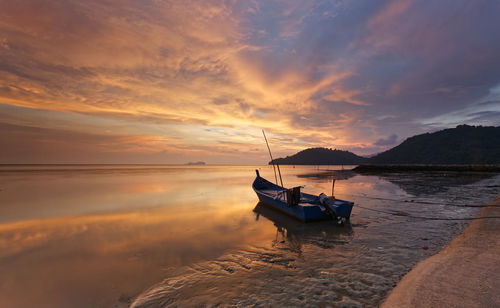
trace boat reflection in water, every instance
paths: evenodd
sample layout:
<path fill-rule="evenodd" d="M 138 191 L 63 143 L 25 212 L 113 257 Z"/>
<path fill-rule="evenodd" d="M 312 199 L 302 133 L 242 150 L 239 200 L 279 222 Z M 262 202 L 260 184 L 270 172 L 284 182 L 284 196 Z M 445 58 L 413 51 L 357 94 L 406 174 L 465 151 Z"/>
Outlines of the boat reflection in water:
<path fill-rule="evenodd" d="M 302 245 L 309 244 L 324 248 L 332 248 L 337 245 L 343 245 L 348 243 L 352 237 L 353 231 L 351 224 L 348 222 L 341 226 L 332 221 L 321 221 L 309 223 L 304 223 L 277 211 L 271 208 L 262 202 L 258 202 L 253 211 L 256 213 L 256 221 L 262 216 L 271 221 L 277 227 L 276 236 L 273 242 L 273 246 L 283 246 L 290 250 L 299 254 L 299 257 L 302 253 Z"/>

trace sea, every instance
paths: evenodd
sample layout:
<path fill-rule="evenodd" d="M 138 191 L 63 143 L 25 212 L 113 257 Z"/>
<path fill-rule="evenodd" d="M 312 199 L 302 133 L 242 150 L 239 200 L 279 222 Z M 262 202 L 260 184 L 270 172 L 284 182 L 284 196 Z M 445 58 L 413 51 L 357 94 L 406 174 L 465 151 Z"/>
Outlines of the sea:
<path fill-rule="evenodd" d="M 438 252 L 466 228 L 482 207 L 499 194 L 500 175 L 493 173 L 422 172 L 361 175 L 349 170 L 353 166 L 281 166 L 284 186 L 304 186 L 302 190 L 311 194 L 332 193 L 332 180 L 335 179 L 334 197 L 355 202 L 350 222 L 342 227 L 331 221 L 304 224 L 260 204 L 251 186 L 256 170 L 271 182 L 275 179 L 272 166 L 180 165 L 1 165 L 0 170 L 0 307 L 248 307 L 377 307 L 405 274 L 420 261 Z"/>

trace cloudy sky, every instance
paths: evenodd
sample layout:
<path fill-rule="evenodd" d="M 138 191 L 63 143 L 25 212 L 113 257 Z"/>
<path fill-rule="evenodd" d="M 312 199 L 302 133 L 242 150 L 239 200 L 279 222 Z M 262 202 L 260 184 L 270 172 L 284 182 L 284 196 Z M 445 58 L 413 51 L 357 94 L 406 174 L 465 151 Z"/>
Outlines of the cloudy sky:
<path fill-rule="evenodd" d="M 289 155 L 308 147 L 321 146 L 349 150 L 361 155 L 376 153 L 396 145 L 409 136 L 463 124 L 500 126 L 500 1 L 425 0 L 351 1 L 284 1 L 92 0 L 0 0 L 0 163 L 181 163 L 198 160 L 214 163 L 266 163 L 269 159 L 260 129 L 266 129 L 275 156 Z"/>

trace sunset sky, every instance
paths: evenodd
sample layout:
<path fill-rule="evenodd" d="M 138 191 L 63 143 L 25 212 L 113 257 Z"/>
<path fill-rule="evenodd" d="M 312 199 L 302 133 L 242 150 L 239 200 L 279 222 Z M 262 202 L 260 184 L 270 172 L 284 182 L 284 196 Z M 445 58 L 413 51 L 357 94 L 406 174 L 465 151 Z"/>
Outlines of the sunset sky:
<path fill-rule="evenodd" d="M 308 147 L 320 146 L 349 150 L 360 155 L 369 155 L 393 147 L 409 136 L 463 124 L 500 126 L 500 1 L 425 0 L 363 1 L 213 1 L 47 0 L 0 0 L 0 163 L 181 163 L 200 160 L 210 163 L 265 163 L 269 160 L 261 129 L 266 131 L 275 157 L 289 155 Z"/>

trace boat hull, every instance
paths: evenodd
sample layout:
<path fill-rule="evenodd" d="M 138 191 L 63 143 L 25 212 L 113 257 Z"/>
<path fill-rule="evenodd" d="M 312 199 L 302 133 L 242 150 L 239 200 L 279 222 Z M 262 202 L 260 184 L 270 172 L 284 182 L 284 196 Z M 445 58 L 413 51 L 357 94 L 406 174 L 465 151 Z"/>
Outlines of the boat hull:
<path fill-rule="evenodd" d="M 305 222 L 312 221 L 327 220 L 332 218 L 322 211 L 319 206 L 306 206 L 308 207 L 298 205 L 290 207 L 287 203 L 280 200 L 276 200 L 266 195 L 257 193 L 259 199 L 262 203 L 288 215 Z"/>

